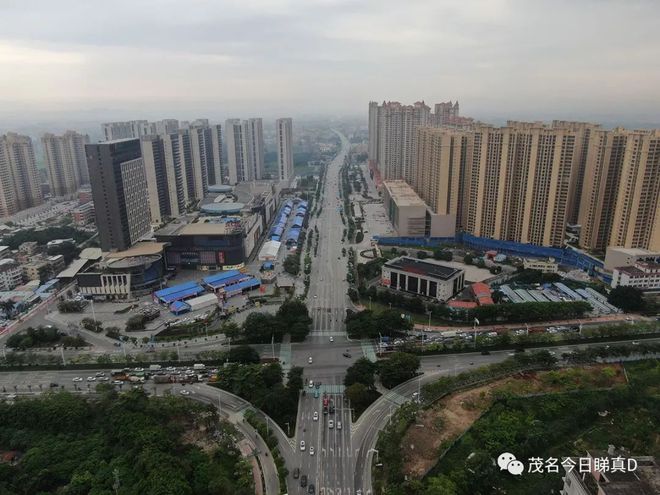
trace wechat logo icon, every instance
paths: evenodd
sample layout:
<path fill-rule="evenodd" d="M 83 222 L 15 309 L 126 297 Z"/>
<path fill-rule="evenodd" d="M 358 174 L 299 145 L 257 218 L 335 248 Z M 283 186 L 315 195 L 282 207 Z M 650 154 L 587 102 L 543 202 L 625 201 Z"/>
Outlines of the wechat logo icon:
<path fill-rule="evenodd" d="M 506 452 L 499 455 L 497 463 L 501 470 L 507 470 L 511 474 L 516 476 L 521 474 L 524 470 L 524 466 L 522 462 L 518 461 L 514 455 L 510 453 Z"/>

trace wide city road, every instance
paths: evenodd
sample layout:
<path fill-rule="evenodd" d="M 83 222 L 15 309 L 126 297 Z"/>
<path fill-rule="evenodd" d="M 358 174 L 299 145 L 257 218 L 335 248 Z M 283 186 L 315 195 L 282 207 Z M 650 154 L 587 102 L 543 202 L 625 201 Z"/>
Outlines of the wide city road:
<path fill-rule="evenodd" d="M 342 248 L 349 245 L 342 243 L 343 226 L 339 210 L 342 203 L 340 199 L 340 169 L 350 148 L 350 143 L 344 135 L 338 132 L 341 142 L 341 150 L 328 166 L 322 195 L 316 210 L 321 209 L 321 215 L 310 219 L 308 234 L 318 228 L 318 255 L 312 258 L 312 267 L 307 303 L 313 322 L 311 331 L 305 342 L 292 347 L 293 364 L 305 368 L 305 394 L 300 400 L 294 446 L 296 454 L 288 467 L 290 474 L 288 481 L 289 494 L 307 493 L 310 484 L 314 484 L 316 493 L 331 495 L 351 495 L 354 491 L 354 453 L 351 441 L 350 405 L 343 396 L 343 377 L 345 369 L 363 355 L 362 345 L 356 342 L 350 342 L 345 334 L 343 322 L 349 302 L 347 295 L 348 285 L 346 281 L 347 257 L 342 255 Z M 301 478 L 293 479 L 294 468 L 300 468 L 300 474 L 307 477 L 307 487 L 301 486 Z M 320 385 L 311 388 L 307 385 L 310 380 Z M 328 404 L 324 411 L 324 397 Z M 301 442 L 305 443 L 302 451 Z M 334 409 L 331 413 L 331 403 Z"/>

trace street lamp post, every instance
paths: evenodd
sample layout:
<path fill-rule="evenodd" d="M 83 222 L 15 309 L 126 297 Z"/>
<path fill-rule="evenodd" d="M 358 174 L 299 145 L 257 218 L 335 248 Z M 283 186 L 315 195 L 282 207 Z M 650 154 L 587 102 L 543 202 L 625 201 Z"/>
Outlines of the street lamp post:
<path fill-rule="evenodd" d="M 287 428 L 287 436 L 290 436 L 290 427 L 289 422 L 284 423 L 286 424 Z"/>
<path fill-rule="evenodd" d="M 429 318 L 428 319 L 428 324 L 427 331 L 429 331 L 430 333 L 431 319 L 432 312 L 430 309 L 427 313 Z"/>
<path fill-rule="evenodd" d="M 479 325 L 479 320 L 476 318 L 474 318 L 473 326 L 474 336 L 474 347 L 476 350 L 477 338 L 476 326 Z"/>

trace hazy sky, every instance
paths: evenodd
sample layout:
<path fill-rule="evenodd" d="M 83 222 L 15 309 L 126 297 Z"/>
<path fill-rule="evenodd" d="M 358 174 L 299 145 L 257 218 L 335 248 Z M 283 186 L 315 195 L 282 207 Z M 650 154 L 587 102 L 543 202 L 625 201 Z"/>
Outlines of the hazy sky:
<path fill-rule="evenodd" d="M 390 99 L 409 103 L 422 98 L 428 103 L 459 99 L 464 115 L 547 119 L 552 117 L 631 119 L 660 122 L 660 1 L 610 0 L 393 0 L 264 0 L 250 1 L 154 0 L 0 0 L 0 119 L 53 116 L 140 118 L 204 116 L 212 118 L 255 115 L 267 116 L 311 114 L 366 115 L 368 101 Z"/>

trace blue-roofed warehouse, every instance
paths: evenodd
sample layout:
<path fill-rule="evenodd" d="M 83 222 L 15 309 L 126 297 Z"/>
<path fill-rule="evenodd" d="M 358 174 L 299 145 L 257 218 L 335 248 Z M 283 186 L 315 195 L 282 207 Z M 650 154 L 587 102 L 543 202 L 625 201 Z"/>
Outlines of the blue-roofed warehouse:
<path fill-rule="evenodd" d="M 245 291 L 252 290 L 258 288 L 261 284 L 261 280 L 257 278 L 251 278 L 249 279 L 230 286 L 226 288 L 226 292 L 227 296 L 231 296 L 236 295 Z"/>
<path fill-rule="evenodd" d="M 168 288 L 157 291 L 154 293 L 154 297 L 160 302 L 164 304 L 170 304 L 176 301 L 183 300 L 187 298 L 196 296 L 204 292 L 204 288 L 200 286 L 197 282 L 191 281 Z"/>
<path fill-rule="evenodd" d="M 238 270 L 229 270 L 229 271 L 217 273 L 203 278 L 203 284 L 215 291 L 237 283 L 249 277 Z"/>
<path fill-rule="evenodd" d="M 292 226 L 295 227 L 302 227 L 304 221 L 302 217 L 296 217 L 293 221 Z"/>
<path fill-rule="evenodd" d="M 175 315 L 179 315 L 186 312 L 190 311 L 190 306 L 186 303 L 182 301 L 176 301 L 171 304 L 169 308 L 171 312 Z"/>
<path fill-rule="evenodd" d="M 299 228 L 291 228 L 288 233 L 286 237 L 286 243 L 289 244 L 297 242 L 301 232 Z"/>

